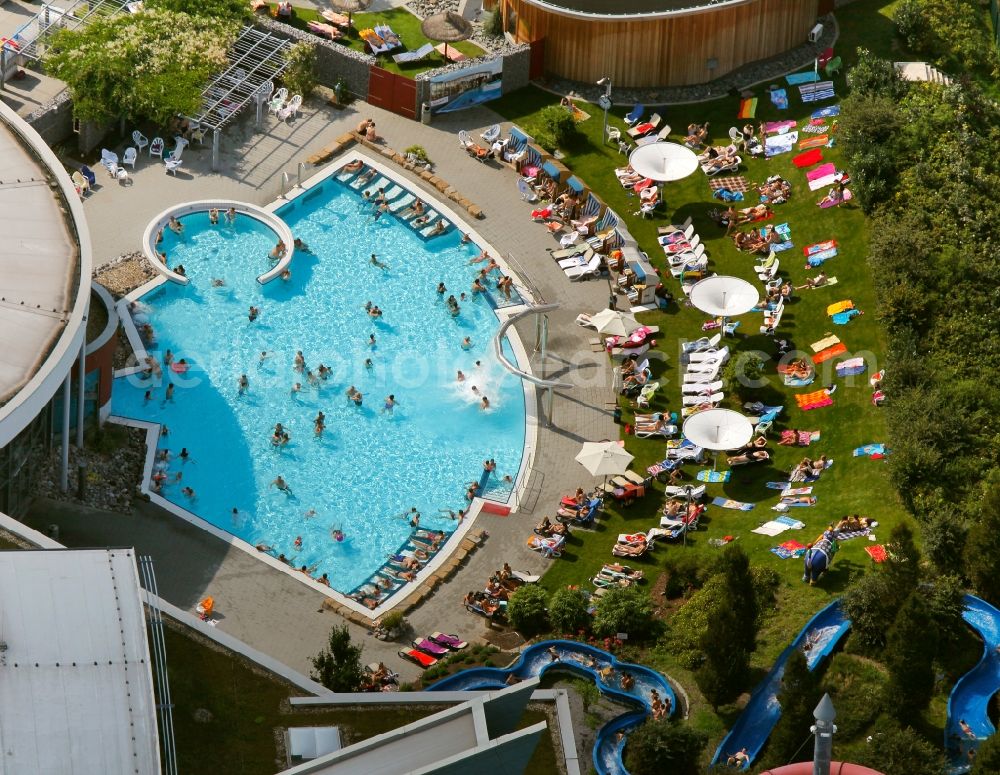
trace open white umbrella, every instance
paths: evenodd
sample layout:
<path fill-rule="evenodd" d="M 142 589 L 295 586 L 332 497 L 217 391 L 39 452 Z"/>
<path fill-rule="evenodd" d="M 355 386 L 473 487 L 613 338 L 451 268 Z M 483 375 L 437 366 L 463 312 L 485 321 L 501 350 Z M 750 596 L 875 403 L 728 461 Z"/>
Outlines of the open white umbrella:
<path fill-rule="evenodd" d="M 728 317 L 741 315 L 753 309 L 759 303 L 759 294 L 756 287 L 742 278 L 723 275 L 715 275 L 701 280 L 692 287 L 689 296 L 691 303 L 699 310 L 713 316 Z"/>
<path fill-rule="evenodd" d="M 594 476 L 610 476 L 624 473 L 634 457 L 629 453 L 617 442 L 609 441 L 605 442 L 585 442 L 580 452 L 575 459 Z"/>
<path fill-rule="evenodd" d="M 753 436 L 754 427 L 749 419 L 737 412 L 727 409 L 715 408 L 702 411 L 688 417 L 683 424 L 683 436 L 696 445 L 712 451 L 723 451 L 737 449 L 747 444 Z"/>
<path fill-rule="evenodd" d="M 637 173 L 651 179 L 662 182 L 669 182 L 684 179 L 698 168 L 698 157 L 687 147 L 679 144 L 667 142 L 656 142 L 643 145 L 632 152 L 629 158 L 630 164 Z"/>
<path fill-rule="evenodd" d="M 591 323 L 599 333 L 611 336 L 627 336 L 641 326 L 630 312 L 606 309 L 597 313 L 591 317 Z"/>

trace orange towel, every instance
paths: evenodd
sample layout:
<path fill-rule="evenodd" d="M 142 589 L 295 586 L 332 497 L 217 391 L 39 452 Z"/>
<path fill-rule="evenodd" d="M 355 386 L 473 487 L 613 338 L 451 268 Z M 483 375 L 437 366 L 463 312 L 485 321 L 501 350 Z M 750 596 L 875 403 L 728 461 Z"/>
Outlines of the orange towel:
<path fill-rule="evenodd" d="M 826 388 L 812 393 L 803 394 L 799 394 L 795 396 L 797 403 L 800 407 L 806 405 L 813 404 L 828 398 L 828 394 Z"/>
<path fill-rule="evenodd" d="M 847 349 L 843 342 L 821 351 L 812 357 L 813 362 L 817 364 L 824 362 L 842 353 L 846 352 Z"/>

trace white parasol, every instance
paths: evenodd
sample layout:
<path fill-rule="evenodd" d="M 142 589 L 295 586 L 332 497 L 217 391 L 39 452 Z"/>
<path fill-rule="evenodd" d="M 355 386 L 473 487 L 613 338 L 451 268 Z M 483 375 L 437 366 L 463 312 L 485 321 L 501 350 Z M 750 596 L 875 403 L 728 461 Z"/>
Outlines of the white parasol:
<path fill-rule="evenodd" d="M 666 142 L 644 144 L 631 153 L 629 161 L 633 169 L 639 174 L 657 181 L 666 182 L 681 180 L 694 172 L 700 166 L 697 157 L 689 148 L 679 144 Z"/>

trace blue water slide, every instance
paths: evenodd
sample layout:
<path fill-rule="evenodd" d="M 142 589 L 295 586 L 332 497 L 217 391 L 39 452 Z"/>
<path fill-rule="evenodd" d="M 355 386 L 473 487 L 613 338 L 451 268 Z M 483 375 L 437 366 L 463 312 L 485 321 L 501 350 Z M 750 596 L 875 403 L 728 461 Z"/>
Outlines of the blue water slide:
<path fill-rule="evenodd" d="M 754 690 L 747 705 L 734 726 L 720 744 L 713 757 L 712 764 L 724 763 L 730 755 L 745 748 L 749 758 L 745 765 L 746 769 L 757 758 L 781 715 L 781 707 L 777 697 L 780 688 L 786 662 L 795 649 L 802 650 L 808 642 L 807 661 L 810 670 L 814 669 L 824 658 L 830 654 L 850 628 L 850 622 L 841 610 L 838 599 L 815 614 L 786 649 L 780 655 L 768 674 Z"/>
<path fill-rule="evenodd" d="M 981 741 L 993 735 L 997 731 L 988 716 L 988 706 L 991 698 L 1000 688 L 1000 610 L 976 596 L 966 594 L 963 599 L 965 607 L 963 617 L 967 623 L 983 640 L 983 653 L 978 663 L 957 681 L 949 697 L 947 719 L 945 730 L 945 744 L 952 765 L 950 771 L 956 773 L 967 772 L 970 768 L 969 751 L 977 748 Z M 975 737 L 963 732 L 960 721 L 966 723 Z"/>
<path fill-rule="evenodd" d="M 511 675 L 519 679 L 542 676 L 549 670 L 565 670 L 592 680 L 604 695 L 629 707 L 629 711 L 614 718 L 599 730 L 592 755 L 594 766 L 599 775 L 628 775 L 622 757 L 627 732 L 644 721 L 651 712 L 651 691 L 656 690 L 662 699 L 669 700 L 671 714 L 677 710 L 677 702 L 672 687 L 663 675 L 645 666 L 621 662 L 608 652 L 586 644 L 563 640 L 550 640 L 529 646 L 512 665 L 506 668 L 471 668 L 445 678 L 429 687 L 428 691 L 477 691 L 503 688 Z M 625 671 L 634 679 L 634 684 L 627 691 L 620 686 L 619 678 Z M 614 671 L 607 682 L 598 672 L 608 667 Z M 559 659 L 553 659 L 550 648 L 555 649 Z M 592 667 L 587 664 L 591 659 L 596 663 Z"/>

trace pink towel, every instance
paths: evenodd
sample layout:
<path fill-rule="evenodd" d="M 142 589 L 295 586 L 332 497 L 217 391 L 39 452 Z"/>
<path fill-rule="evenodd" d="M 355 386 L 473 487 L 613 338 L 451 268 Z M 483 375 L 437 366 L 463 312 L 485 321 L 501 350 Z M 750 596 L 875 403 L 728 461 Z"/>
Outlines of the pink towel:
<path fill-rule="evenodd" d="M 796 126 L 796 122 L 789 120 L 783 120 L 785 121 L 767 122 L 765 125 L 765 132 L 768 134 L 780 133 L 793 128 Z"/>
<path fill-rule="evenodd" d="M 828 163 L 820 166 L 815 169 L 806 173 L 807 180 L 811 181 L 837 173 L 836 172 L 836 166 L 832 163 Z"/>

